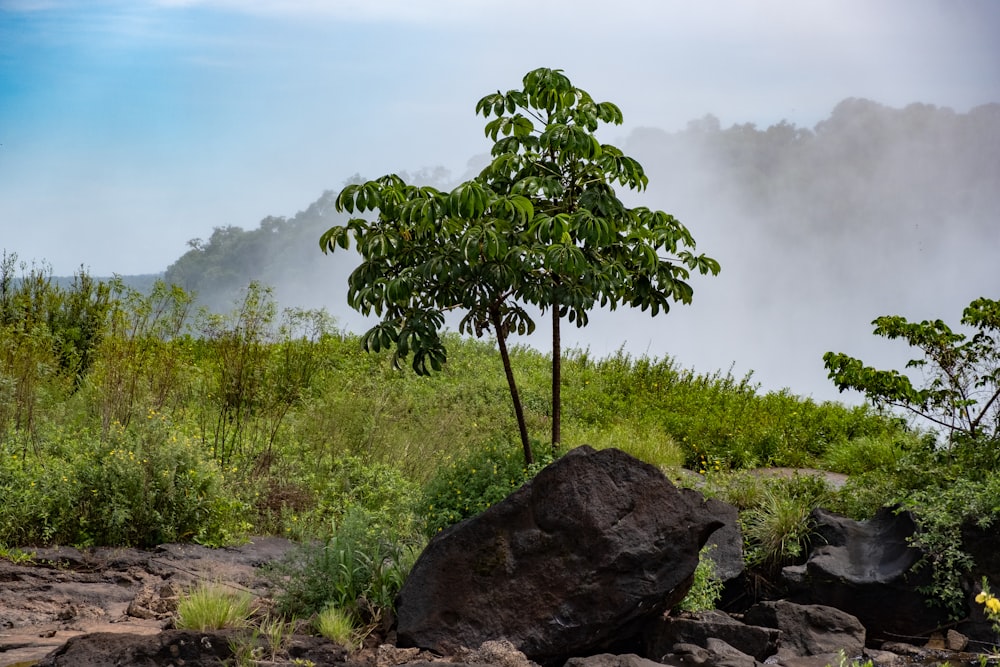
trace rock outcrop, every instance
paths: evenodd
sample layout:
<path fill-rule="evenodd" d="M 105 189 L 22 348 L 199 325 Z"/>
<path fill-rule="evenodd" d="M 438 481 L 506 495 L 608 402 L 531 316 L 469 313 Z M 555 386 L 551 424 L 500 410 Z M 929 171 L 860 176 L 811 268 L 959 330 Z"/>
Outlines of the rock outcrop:
<path fill-rule="evenodd" d="M 868 631 L 869 636 L 879 640 L 926 633 L 948 621 L 941 607 L 933 607 L 918 588 L 929 583 L 929 571 L 914 572 L 914 565 L 920 560 L 921 552 L 910 546 L 908 539 L 915 531 L 915 523 L 908 513 L 898 513 L 892 508 L 883 508 L 869 521 L 856 521 L 823 509 L 813 510 L 811 517 L 815 525 L 813 541 L 814 547 L 805 565 L 785 568 L 783 575 L 793 591 L 788 598 L 798 603 L 831 606 L 856 616 Z"/>
<path fill-rule="evenodd" d="M 677 604 L 689 590 L 701 546 L 722 524 L 708 509 L 700 492 L 677 489 L 659 470 L 618 450 L 581 447 L 563 456 L 503 502 L 435 536 L 416 563 L 397 598 L 398 642 L 444 653 L 505 637 L 534 661 L 550 664 L 570 657 L 603 652 L 639 631 L 644 622 Z"/>

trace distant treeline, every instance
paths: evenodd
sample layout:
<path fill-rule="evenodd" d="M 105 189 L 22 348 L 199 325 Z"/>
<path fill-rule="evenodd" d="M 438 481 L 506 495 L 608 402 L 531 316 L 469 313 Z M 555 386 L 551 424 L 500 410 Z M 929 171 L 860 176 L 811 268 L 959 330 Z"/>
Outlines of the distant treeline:
<path fill-rule="evenodd" d="M 873 246 L 872 239 L 896 238 L 923 225 L 947 234 L 960 230 L 996 241 L 996 214 L 1000 206 L 1000 104 L 987 104 L 963 113 L 926 104 L 913 104 L 899 110 L 869 100 L 850 98 L 836 105 L 829 118 L 808 129 L 783 121 L 762 130 L 749 123 L 723 129 L 714 115 L 691 122 L 685 130 L 672 133 L 657 129 L 635 129 L 622 146 L 644 165 L 652 183 L 666 199 L 655 205 L 673 213 L 671 202 L 697 197 L 721 202 L 759 227 L 754 234 L 821 245 L 835 234 L 841 243 Z M 216 228 L 208 239 L 191 241 L 191 249 L 167 269 L 164 279 L 196 293 L 200 303 L 218 311 L 227 311 L 252 279 L 273 287 L 280 303 L 311 308 L 343 300 L 352 255 L 325 256 L 319 251 L 318 238 L 329 227 L 345 219 L 334 210 L 335 192 L 329 191 L 295 217 L 267 217 L 252 231 L 232 226 Z M 422 174 L 423 178 L 443 186 L 441 173 Z M 683 219 L 699 239 L 699 220 Z"/>

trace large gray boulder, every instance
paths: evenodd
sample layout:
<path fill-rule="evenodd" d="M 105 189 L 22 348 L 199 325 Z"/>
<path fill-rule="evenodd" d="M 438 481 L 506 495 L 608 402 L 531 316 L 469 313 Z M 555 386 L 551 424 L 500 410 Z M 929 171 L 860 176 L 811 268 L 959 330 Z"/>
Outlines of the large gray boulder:
<path fill-rule="evenodd" d="M 681 601 L 690 587 L 700 548 L 721 523 L 708 509 L 700 492 L 676 489 L 659 470 L 618 450 L 578 447 L 555 462 L 503 502 L 434 536 L 414 566 L 397 599 L 398 643 L 446 653 L 505 637 L 533 661 L 550 663 L 570 657 L 603 652 L 638 633 L 644 622 Z"/>

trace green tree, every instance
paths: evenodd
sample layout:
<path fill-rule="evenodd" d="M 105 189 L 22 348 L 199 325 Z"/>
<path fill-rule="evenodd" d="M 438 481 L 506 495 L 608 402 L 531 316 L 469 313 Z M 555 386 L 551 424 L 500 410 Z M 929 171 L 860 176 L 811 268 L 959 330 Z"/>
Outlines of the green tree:
<path fill-rule="evenodd" d="M 552 445 L 560 442 L 561 318 L 585 326 L 589 311 L 599 304 L 613 310 L 624 303 L 656 314 L 669 309 L 670 301 L 690 302 L 693 290 L 686 281 L 691 270 L 718 273 L 716 260 L 692 254 L 695 242 L 686 228 L 665 212 L 626 207 L 614 192 L 615 183 L 640 191 L 648 182 L 640 164 L 613 146 L 599 143 L 594 135 L 600 123 L 621 123 L 621 110 L 609 102 L 596 103 L 558 70 L 537 69 L 524 76 L 524 88 L 482 97 L 475 109 L 489 119 L 485 134 L 494 141 L 491 164 L 478 176 L 447 192 L 410 185 L 395 175 L 345 187 L 337 198 L 338 210 L 379 212 L 374 220 L 357 218 L 327 231 L 319 241 L 324 252 L 347 247 L 353 234 L 363 261 L 348 280 L 348 304 L 382 320 L 361 338 L 366 350 L 395 349 L 394 364 L 413 353 L 413 369 L 420 374 L 439 369 L 447 357 L 439 335 L 447 311 L 465 312 L 459 331 L 479 335 L 490 330 L 496 336 L 514 406 L 526 462 L 534 461 L 506 345 L 510 332 L 529 333 L 535 328 L 526 308 L 533 305 L 551 313 L 553 325 Z"/>
<path fill-rule="evenodd" d="M 446 360 L 446 351 L 440 335 L 447 311 L 461 311 L 460 332 L 481 336 L 492 329 L 499 345 L 526 461 L 533 461 L 525 420 L 506 344 L 510 332 L 529 333 L 535 325 L 515 299 L 520 277 L 530 272 L 527 253 L 516 245 L 517 230 L 526 228 L 533 212 L 529 200 L 520 196 L 500 196 L 477 180 L 466 181 L 447 194 L 434 188 L 410 185 L 397 175 L 388 175 L 376 180 L 345 187 L 337 198 L 337 208 L 349 212 L 378 211 L 375 219 L 353 218 L 344 226 L 334 226 L 321 236 L 320 245 L 327 252 L 349 247 L 350 234 L 354 236 L 363 262 L 348 278 L 348 303 L 362 314 L 379 316 L 381 321 L 361 337 L 363 349 L 370 351 L 394 349 L 393 364 L 398 367 L 412 353 L 412 369 L 422 376 L 441 369 Z"/>
<path fill-rule="evenodd" d="M 612 102 L 595 102 L 591 94 L 574 86 L 562 71 L 542 68 L 526 73 L 522 89 L 488 95 L 479 100 L 475 111 L 490 119 L 484 131 L 494 142 L 491 164 L 478 177 L 498 192 L 530 198 L 535 214 L 529 228 L 520 230 L 520 245 L 529 250 L 531 273 L 520 277 L 516 297 L 550 312 L 552 327 L 552 447 L 557 448 L 561 440 L 561 321 L 564 316 L 581 328 L 588 322 L 588 312 L 598 304 L 613 310 L 623 304 L 650 311 L 652 315 L 668 311 L 671 301 L 689 303 L 694 292 L 687 281 L 691 270 L 717 275 L 720 265 L 709 257 L 694 254 L 695 242 L 689 231 L 672 215 L 643 207 L 629 208 L 616 196 L 615 184 L 641 192 L 649 183 L 642 166 L 615 146 L 600 143 L 594 134 L 602 123 L 622 124 L 623 115 Z"/>
<path fill-rule="evenodd" d="M 921 370 L 926 380 L 919 389 L 908 376 L 895 370 L 878 370 L 842 353 L 827 352 L 823 358 L 830 377 L 841 391 L 852 389 L 863 392 L 874 405 L 900 408 L 946 429 L 951 444 L 962 441 L 997 443 L 1000 438 L 1000 349 L 997 336 L 1000 331 L 1000 301 L 979 297 L 964 309 L 961 324 L 976 330 L 971 338 L 950 328 L 941 320 L 913 323 L 900 316 L 882 316 L 874 320 L 874 334 L 891 339 L 902 339 L 922 352 L 922 358 L 910 360 L 905 367 Z"/>

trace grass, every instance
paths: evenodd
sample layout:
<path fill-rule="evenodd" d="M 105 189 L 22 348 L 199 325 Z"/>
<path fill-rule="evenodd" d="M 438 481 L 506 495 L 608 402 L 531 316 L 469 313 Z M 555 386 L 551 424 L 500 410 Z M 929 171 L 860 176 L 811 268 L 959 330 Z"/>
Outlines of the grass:
<path fill-rule="evenodd" d="M 317 632 L 322 636 L 349 649 L 356 647 L 358 643 L 358 630 L 351 614 L 333 605 L 328 605 L 316 614 L 313 624 Z"/>
<path fill-rule="evenodd" d="M 254 612 L 253 595 L 227 586 L 203 583 L 196 586 L 189 591 L 178 604 L 175 626 L 179 629 L 188 629 L 201 631 L 223 629 L 243 628 L 248 626 L 250 619 Z"/>

